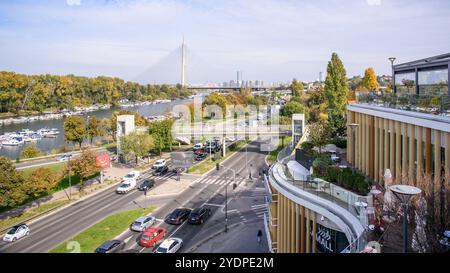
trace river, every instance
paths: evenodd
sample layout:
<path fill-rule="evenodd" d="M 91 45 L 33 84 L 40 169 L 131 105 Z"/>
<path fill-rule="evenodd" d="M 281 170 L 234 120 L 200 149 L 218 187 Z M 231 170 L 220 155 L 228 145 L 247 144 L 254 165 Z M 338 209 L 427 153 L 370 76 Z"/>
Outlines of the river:
<path fill-rule="evenodd" d="M 42 152 L 48 152 L 53 149 L 57 149 L 63 145 L 71 149 L 72 143 L 65 142 L 64 137 L 64 119 L 55 119 L 53 120 L 45 120 L 19 124 L 12 124 L 0 126 L 0 134 L 7 132 L 17 132 L 27 128 L 31 130 L 35 131 L 41 128 L 57 128 L 61 133 L 55 138 L 43 138 L 34 143 Z M 169 111 L 171 111 L 173 106 L 186 103 L 193 100 L 188 99 L 186 100 L 176 100 L 172 102 L 123 108 L 121 107 L 116 107 L 108 109 L 99 110 L 87 113 L 88 117 L 94 115 L 99 118 L 110 118 L 113 112 L 123 109 L 137 112 L 144 116 L 153 116 L 162 115 Z M 33 144 L 28 142 L 22 145 L 16 146 L 2 146 L 0 149 L 0 156 L 5 156 L 11 159 L 15 159 L 20 157 L 20 151 L 24 148 Z"/>

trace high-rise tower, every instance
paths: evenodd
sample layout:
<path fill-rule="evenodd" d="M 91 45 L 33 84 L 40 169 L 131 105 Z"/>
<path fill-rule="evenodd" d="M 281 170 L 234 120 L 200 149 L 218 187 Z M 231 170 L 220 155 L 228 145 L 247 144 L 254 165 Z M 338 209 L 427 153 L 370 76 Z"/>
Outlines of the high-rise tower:
<path fill-rule="evenodd" d="M 185 49 L 184 34 L 183 37 L 182 45 L 181 49 L 182 53 L 181 72 L 181 86 L 185 87 Z"/>

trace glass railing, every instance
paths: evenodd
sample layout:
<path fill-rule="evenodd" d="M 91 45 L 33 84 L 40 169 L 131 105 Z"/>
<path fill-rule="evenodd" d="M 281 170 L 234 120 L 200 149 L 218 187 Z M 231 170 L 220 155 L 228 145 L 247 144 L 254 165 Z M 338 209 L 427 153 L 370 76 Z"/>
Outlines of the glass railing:
<path fill-rule="evenodd" d="M 371 105 L 403 110 L 426 113 L 450 117 L 450 95 L 421 95 L 405 93 L 399 93 L 395 94 L 391 93 L 369 92 L 359 92 L 357 95 L 357 102 Z"/>

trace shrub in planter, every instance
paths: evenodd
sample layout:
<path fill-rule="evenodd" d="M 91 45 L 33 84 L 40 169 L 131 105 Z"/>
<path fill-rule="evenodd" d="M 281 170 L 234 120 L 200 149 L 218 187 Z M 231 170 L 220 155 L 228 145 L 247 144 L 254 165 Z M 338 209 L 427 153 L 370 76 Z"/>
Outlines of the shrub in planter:
<path fill-rule="evenodd" d="M 307 141 L 306 141 L 302 143 L 300 147 L 301 147 L 301 149 L 308 153 L 311 152 L 314 146 L 311 142 Z"/>
<path fill-rule="evenodd" d="M 334 164 L 333 163 L 329 157 L 325 155 L 320 155 L 313 161 L 312 165 L 314 169 L 314 173 L 318 176 L 320 177 L 324 177 L 326 174 L 327 169 L 330 165 Z"/>
<path fill-rule="evenodd" d="M 332 143 L 333 144 L 340 148 L 344 149 L 347 148 L 347 140 L 343 138 L 335 137 L 337 138 L 333 138 Z"/>
<path fill-rule="evenodd" d="M 341 171 L 338 167 L 332 166 L 328 166 L 326 170 L 326 173 L 324 179 L 329 182 L 336 182 L 338 181 L 338 177 L 341 172 Z"/>

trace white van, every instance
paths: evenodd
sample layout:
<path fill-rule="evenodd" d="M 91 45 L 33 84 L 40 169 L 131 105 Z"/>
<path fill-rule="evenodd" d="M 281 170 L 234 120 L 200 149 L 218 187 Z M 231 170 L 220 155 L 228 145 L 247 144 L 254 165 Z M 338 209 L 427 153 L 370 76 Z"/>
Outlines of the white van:
<path fill-rule="evenodd" d="M 201 143 L 196 143 L 193 147 L 193 149 L 194 151 L 199 150 L 203 148 L 203 144 Z"/>
<path fill-rule="evenodd" d="M 136 179 L 129 179 L 122 181 L 122 182 L 118 188 L 117 187 L 116 192 L 120 194 L 122 193 L 126 193 L 132 190 L 136 187 Z"/>

